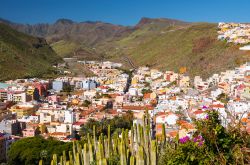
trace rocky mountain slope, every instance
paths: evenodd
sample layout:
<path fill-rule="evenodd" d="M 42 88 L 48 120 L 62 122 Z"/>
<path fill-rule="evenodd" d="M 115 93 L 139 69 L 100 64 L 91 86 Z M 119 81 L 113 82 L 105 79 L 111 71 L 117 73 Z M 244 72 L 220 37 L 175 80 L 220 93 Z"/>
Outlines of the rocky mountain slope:
<path fill-rule="evenodd" d="M 161 18 L 155 19 L 147 18 L 143 18 L 134 26 L 129 27 L 100 22 L 82 22 L 78 23 L 67 19 L 61 19 L 52 24 L 40 24 L 30 25 L 18 24 L 3 20 L 2 21 L 19 31 L 35 36 L 44 37 L 58 54 L 63 57 L 77 56 L 79 58 L 95 60 L 105 59 L 119 61 L 129 65 L 124 59 L 130 59 L 136 66 L 147 65 L 157 68 L 167 70 L 165 69 L 178 71 L 179 67 L 186 67 L 190 76 L 199 75 L 206 77 L 216 72 L 222 71 L 236 66 L 250 60 L 249 52 L 238 51 L 239 46 L 230 44 L 217 40 L 217 24 L 207 23 L 191 23 L 170 19 Z"/>
<path fill-rule="evenodd" d="M 14 23 L 0 18 L 0 22 L 7 24 L 17 30 L 24 33 L 38 37 L 45 38 L 51 45 L 58 54 L 63 57 L 70 56 L 76 56 L 85 58 L 89 58 L 98 59 L 102 57 L 104 53 L 99 49 L 99 45 L 108 45 L 113 46 L 113 42 L 121 39 L 127 36 L 138 29 L 142 28 L 150 24 L 155 24 L 155 27 L 159 28 L 174 24 L 183 24 L 184 22 L 168 19 L 158 19 L 142 18 L 140 22 L 136 26 L 132 27 L 116 25 L 100 22 L 93 22 L 89 21 L 83 22 L 75 22 L 71 20 L 65 19 L 58 19 L 55 23 L 51 24 L 43 24 L 45 23 L 31 25 Z"/>

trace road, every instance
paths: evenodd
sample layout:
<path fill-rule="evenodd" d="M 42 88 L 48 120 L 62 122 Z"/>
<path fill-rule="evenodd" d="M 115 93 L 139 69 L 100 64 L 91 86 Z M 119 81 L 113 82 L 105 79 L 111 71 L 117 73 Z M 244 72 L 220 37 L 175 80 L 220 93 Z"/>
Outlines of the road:
<path fill-rule="evenodd" d="M 125 56 L 121 57 L 125 60 L 124 61 L 128 62 L 131 66 L 134 70 L 135 69 L 137 68 L 129 57 Z"/>

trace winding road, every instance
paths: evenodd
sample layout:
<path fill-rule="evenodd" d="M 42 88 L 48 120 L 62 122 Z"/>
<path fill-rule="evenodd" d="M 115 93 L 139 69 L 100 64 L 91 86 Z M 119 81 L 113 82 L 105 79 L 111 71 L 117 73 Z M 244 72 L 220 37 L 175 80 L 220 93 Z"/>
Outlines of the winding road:
<path fill-rule="evenodd" d="M 126 56 L 121 57 L 125 60 L 124 61 L 128 62 L 131 66 L 134 70 L 135 69 L 137 68 L 130 58 Z"/>

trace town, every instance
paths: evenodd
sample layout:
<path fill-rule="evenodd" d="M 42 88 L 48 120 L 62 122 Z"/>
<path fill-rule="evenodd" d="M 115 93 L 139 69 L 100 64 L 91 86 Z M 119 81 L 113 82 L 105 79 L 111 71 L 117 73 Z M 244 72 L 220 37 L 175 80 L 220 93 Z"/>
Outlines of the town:
<path fill-rule="evenodd" d="M 250 165 L 250 22 L 249 11 L 250 1 L 239 0 L 175 1 L 171 0 L 143 1 L 128 0 L 124 1 L 110 0 L 73 1 L 65 0 L 56 1 L 46 0 L 5 0 L 0 4 L 0 165 Z"/>
<path fill-rule="evenodd" d="M 218 25 L 218 37 L 216 37 L 220 40 L 224 40 L 228 42 L 228 43 L 241 44 L 246 45 L 242 47 L 240 47 L 240 50 L 250 50 L 250 46 L 244 44 L 249 44 L 250 42 L 250 26 L 249 24 L 239 23 L 228 23 L 220 22 Z"/>
<path fill-rule="evenodd" d="M 228 123 L 235 122 L 242 123 L 242 131 L 250 133 L 250 105 L 249 101 L 250 97 L 250 63 L 245 64 L 232 70 L 228 70 L 212 76 L 205 80 L 198 76 L 192 78 L 188 76 L 186 68 L 180 68 L 179 72 L 167 71 L 163 72 L 159 70 L 146 67 L 142 67 L 132 70 L 128 70 L 122 69 L 122 64 L 106 61 L 102 62 L 94 61 L 77 61 L 88 68 L 95 75 L 91 77 L 74 77 L 65 75 L 56 79 L 44 80 L 36 78 L 11 80 L 0 84 L 0 108 L 1 112 L 0 131 L 0 150 L 0 160 L 5 160 L 7 151 L 11 144 L 17 140 L 27 137 L 31 137 L 39 135 L 45 138 L 52 137 L 65 142 L 73 141 L 77 139 L 72 135 L 80 132 L 82 126 L 91 119 L 98 121 L 105 119 L 111 119 L 117 116 L 131 112 L 134 114 L 133 123 L 142 123 L 144 114 L 149 113 L 152 127 L 151 132 L 152 136 L 161 136 L 163 127 L 165 124 L 165 133 L 168 138 L 191 136 L 196 130 L 192 119 L 206 120 L 208 110 L 214 110 L 219 112 L 223 126 L 227 127 Z"/>

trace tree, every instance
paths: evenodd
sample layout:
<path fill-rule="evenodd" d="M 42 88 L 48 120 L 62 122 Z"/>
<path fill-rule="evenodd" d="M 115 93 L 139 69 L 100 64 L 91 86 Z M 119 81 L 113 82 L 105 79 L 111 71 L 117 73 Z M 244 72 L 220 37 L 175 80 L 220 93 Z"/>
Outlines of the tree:
<path fill-rule="evenodd" d="M 217 100 L 221 101 L 222 103 L 227 104 L 228 100 L 229 102 L 229 97 L 224 93 L 220 93 L 222 94 L 218 95 Z"/>
<path fill-rule="evenodd" d="M 243 132 L 238 128 L 234 124 L 234 127 L 228 126 L 227 129 L 222 126 L 220 121 L 218 111 L 209 111 L 207 120 L 194 120 L 197 130 L 192 138 L 186 137 L 178 140 L 178 137 L 165 148 L 164 152 L 160 158 L 160 164 L 250 164 L 250 155 L 244 152 L 244 148 L 249 147 L 250 145 L 250 138 L 249 134 Z"/>
<path fill-rule="evenodd" d="M 37 127 L 35 130 L 35 135 L 40 135 L 41 134 L 40 127 Z"/>
<path fill-rule="evenodd" d="M 88 100 L 84 100 L 83 104 L 81 104 L 85 107 L 87 107 L 92 103 Z"/>
<path fill-rule="evenodd" d="M 41 137 L 42 136 L 36 136 L 38 137 L 33 137 L 21 139 L 13 143 L 10 148 L 8 152 L 8 164 L 13 165 L 21 165 L 19 164 L 31 165 L 38 164 L 40 159 L 42 159 L 44 163 L 44 165 L 49 165 L 50 163 L 51 158 L 53 154 L 62 155 L 62 153 L 65 149 L 66 152 L 72 149 L 72 143 L 66 143 L 52 139 L 51 138 L 47 140 Z"/>
<path fill-rule="evenodd" d="M 63 87 L 63 92 L 65 92 L 69 95 L 72 90 L 72 88 L 70 84 L 68 83 L 66 83 Z"/>
<path fill-rule="evenodd" d="M 112 135 L 114 132 L 118 132 L 120 133 L 122 129 L 129 129 L 132 127 L 133 123 L 133 115 L 132 111 L 130 111 L 125 114 L 121 116 L 116 116 L 112 119 L 104 119 L 100 121 L 97 121 L 93 119 L 89 119 L 88 122 L 81 127 L 80 134 L 83 136 L 88 134 L 93 135 L 93 126 L 97 127 L 96 128 L 96 135 L 98 138 L 101 134 L 106 135 L 108 134 L 108 125 L 110 125 L 111 130 L 110 130 Z"/>
<path fill-rule="evenodd" d="M 141 93 L 144 95 L 144 94 L 148 93 L 152 93 L 152 90 L 150 89 L 143 88 Z"/>

